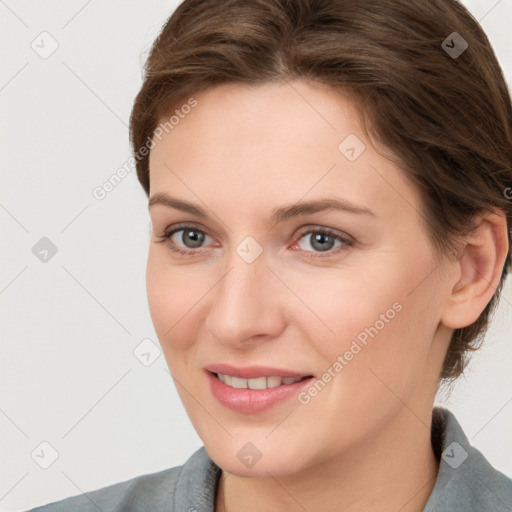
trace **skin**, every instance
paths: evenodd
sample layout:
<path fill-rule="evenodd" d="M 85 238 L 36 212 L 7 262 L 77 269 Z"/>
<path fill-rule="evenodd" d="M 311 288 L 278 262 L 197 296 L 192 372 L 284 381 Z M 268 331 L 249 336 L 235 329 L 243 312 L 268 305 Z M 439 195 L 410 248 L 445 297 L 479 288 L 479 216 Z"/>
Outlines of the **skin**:
<path fill-rule="evenodd" d="M 480 217 L 480 229 L 465 240 L 458 254 L 437 261 L 421 215 L 421 197 L 399 168 L 372 145 L 362 131 L 356 106 L 340 93 L 316 83 L 299 80 L 287 83 L 218 86 L 194 95 L 199 104 L 150 151 L 150 198 L 163 192 L 207 210 L 207 219 L 157 203 L 150 208 L 152 231 L 147 267 L 147 291 L 152 320 L 183 404 L 209 455 L 223 470 L 216 499 L 216 511 L 349 511 L 410 512 L 423 510 L 434 485 L 439 465 L 430 442 L 431 414 L 442 365 L 453 329 L 473 323 L 488 303 L 498 282 L 508 247 L 505 217 L 500 212 Z M 224 408 L 211 393 L 202 367 L 221 362 L 239 366 L 258 365 L 283 367 L 320 378 L 365 328 L 371 326 L 397 302 L 402 308 L 307 405 L 293 397 L 262 413 L 244 414 Z M 343 198 L 373 211 L 374 215 L 328 210 L 272 223 L 270 218 L 273 208 L 319 198 Z M 337 148 L 349 134 L 355 134 L 367 147 L 352 163 Z M 235 251 L 248 236 L 255 238 L 263 252 L 250 264 Z M 337 239 L 330 245 L 315 244 L 314 233 L 325 228 L 336 230 L 335 236 L 349 236 L 354 243 L 348 245 Z M 249 441 L 263 454 L 252 468 L 246 467 L 236 454 Z M 160 237 L 178 223 L 194 224 L 163 242 Z M 186 234 L 192 229 L 207 234 L 199 248 Z M 186 255 L 171 251 L 173 247 L 196 252 Z"/>

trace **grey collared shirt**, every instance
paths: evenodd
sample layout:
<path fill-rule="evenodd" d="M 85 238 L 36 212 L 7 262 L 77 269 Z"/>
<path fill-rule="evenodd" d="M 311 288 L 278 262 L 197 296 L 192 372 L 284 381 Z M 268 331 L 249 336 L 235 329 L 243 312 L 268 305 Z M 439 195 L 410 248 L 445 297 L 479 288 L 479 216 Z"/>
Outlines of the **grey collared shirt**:
<path fill-rule="evenodd" d="M 202 446 L 183 465 L 139 477 L 33 509 L 32 512 L 214 512 L 216 492 L 221 470 L 211 459 Z M 432 443 L 436 457 L 440 458 L 440 467 L 433 490 L 423 512 L 512 512 L 512 480 L 491 466 L 481 452 L 471 446 L 455 416 L 447 408 L 435 407 L 433 411 L 432 434 Z"/>

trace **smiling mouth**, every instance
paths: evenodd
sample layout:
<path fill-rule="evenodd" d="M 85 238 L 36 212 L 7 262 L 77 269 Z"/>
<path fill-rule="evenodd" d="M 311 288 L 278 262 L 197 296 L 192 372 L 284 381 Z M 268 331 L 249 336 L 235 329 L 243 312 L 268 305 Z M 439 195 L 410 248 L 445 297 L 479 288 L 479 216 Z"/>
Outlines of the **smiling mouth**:
<path fill-rule="evenodd" d="M 312 378 L 312 376 L 298 377 L 284 377 L 276 376 L 252 378 L 247 379 L 219 373 L 213 373 L 219 380 L 228 386 L 237 389 L 243 389 L 262 390 L 277 387 L 283 385 L 290 385 L 303 380 Z"/>

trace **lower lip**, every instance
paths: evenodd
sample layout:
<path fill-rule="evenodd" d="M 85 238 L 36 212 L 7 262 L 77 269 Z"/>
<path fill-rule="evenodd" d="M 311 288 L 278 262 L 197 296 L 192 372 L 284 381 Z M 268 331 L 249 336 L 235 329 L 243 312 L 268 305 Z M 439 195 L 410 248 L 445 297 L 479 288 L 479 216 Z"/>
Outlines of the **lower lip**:
<path fill-rule="evenodd" d="M 219 379 L 212 372 L 206 371 L 207 378 L 209 379 L 210 388 L 212 393 L 219 402 L 226 407 L 237 412 L 250 413 L 258 413 L 269 409 L 278 403 L 299 393 L 301 389 L 309 385 L 313 379 L 313 376 L 292 384 L 281 385 L 276 387 L 259 390 L 233 388 L 224 383 Z"/>

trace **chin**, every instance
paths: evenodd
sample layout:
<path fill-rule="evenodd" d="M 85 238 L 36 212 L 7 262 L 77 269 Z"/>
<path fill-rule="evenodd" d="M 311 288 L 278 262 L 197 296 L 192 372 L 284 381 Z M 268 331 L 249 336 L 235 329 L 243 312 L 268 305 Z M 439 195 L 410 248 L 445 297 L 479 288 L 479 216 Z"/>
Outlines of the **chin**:
<path fill-rule="evenodd" d="M 248 443 L 240 447 L 234 448 L 221 446 L 217 446 L 213 449 L 204 444 L 207 451 L 214 462 L 223 470 L 231 474 L 242 477 L 268 477 L 269 475 L 276 476 L 283 476 L 298 472 L 304 469 L 303 464 L 298 461 L 296 452 L 288 457 L 277 447 L 272 449 L 274 453 L 266 455 Z"/>

